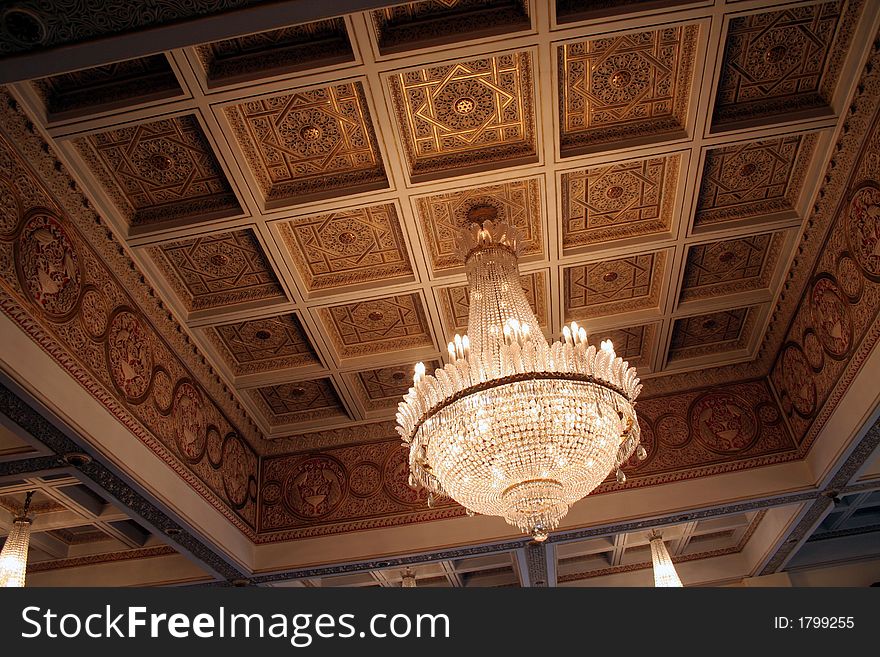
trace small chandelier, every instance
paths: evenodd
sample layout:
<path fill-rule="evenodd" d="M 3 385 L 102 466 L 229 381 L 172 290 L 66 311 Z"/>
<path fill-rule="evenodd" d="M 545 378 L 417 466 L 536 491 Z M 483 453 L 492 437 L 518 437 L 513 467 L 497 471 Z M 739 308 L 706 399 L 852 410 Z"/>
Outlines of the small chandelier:
<path fill-rule="evenodd" d="M 26 568 L 32 520 L 27 516 L 34 491 L 29 491 L 27 495 L 23 509 L 20 515 L 14 518 L 13 525 L 0 554 L 0 587 L 23 587 L 25 583 Z"/>
<path fill-rule="evenodd" d="M 401 583 L 401 587 L 406 588 L 412 588 L 417 587 L 416 579 L 413 572 L 411 568 L 406 568 L 402 574 Z"/>
<path fill-rule="evenodd" d="M 575 323 L 563 328 L 563 340 L 548 344 L 521 287 L 518 268 L 519 240 L 517 228 L 497 219 L 496 209 L 482 205 L 469 212 L 470 225 L 461 231 L 455 244 L 459 256 L 464 261 L 470 290 L 468 333 L 449 342 L 449 363 L 427 376 L 423 362 L 416 365 L 413 386 L 399 405 L 397 430 L 409 448 L 410 487 L 427 490 L 429 507 L 437 496 L 448 496 L 474 514 L 499 516 L 541 542 L 557 527 L 571 505 L 589 494 L 616 468 L 618 483 L 626 480 L 620 467 L 635 451 L 640 459 L 646 457 L 633 404 L 641 388 L 635 369 L 616 355 L 610 339 L 603 342 L 599 350 L 588 344 L 586 331 Z"/>
<path fill-rule="evenodd" d="M 655 530 L 652 534 L 650 541 L 654 575 L 655 587 L 683 587 L 682 583 L 675 569 L 670 556 L 661 535 L 660 536 Z"/>

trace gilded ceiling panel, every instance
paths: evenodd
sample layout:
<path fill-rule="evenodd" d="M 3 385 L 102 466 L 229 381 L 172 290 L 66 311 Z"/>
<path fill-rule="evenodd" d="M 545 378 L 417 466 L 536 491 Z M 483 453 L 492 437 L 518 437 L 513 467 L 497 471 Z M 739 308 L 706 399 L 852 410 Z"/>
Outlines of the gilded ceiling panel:
<path fill-rule="evenodd" d="M 270 425 L 283 425 L 335 417 L 348 417 L 329 377 L 261 387 L 247 391 L 264 417 Z"/>
<path fill-rule="evenodd" d="M 412 280 L 414 276 L 399 219 L 394 204 L 388 203 L 378 205 L 286 220 L 278 224 L 279 232 L 300 276 L 309 291 L 333 290 L 357 284 L 393 280 Z"/>
<path fill-rule="evenodd" d="M 266 76 L 279 75 L 353 60 L 354 57 L 343 18 L 332 18 L 238 37 L 197 46 L 196 52 L 210 87 Z"/>
<path fill-rule="evenodd" d="M 240 210 L 237 200 L 195 116 L 186 115 L 137 125 L 121 127 L 79 138 L 76 143 L 92 174 L 102 184 L 132 228 L 170 223 L 187 224 L 238 214 Z"/>
<path fill-rule="evenodd" d="M 42 99 L 50 120 L 69 117 L 91 112 L 115 109 L 148 101 L 184 95 L 165 54 L 159 54 L 37 79 L 32 84 Z"/>
<path fill-rule="evenodd" d="M 298 316 L 294 313 L 271 317 L 234 322 L 206 328 L 205 333 L 235 376 L 321 364 L 320 360 L 310 343 Z"/>
<path fill-rule="evenodd" d="M 474 60 L 404 72 L 391 76 L 389 81 L 394 110 L 403 144 L 411 180 L 415 181 L 537 161 L 531 52 L 516 52 Z"/>
<path fill-rule="evenodd" d="M 829 104 L 854 23 L 862 4 L 861 0 L 835 0 L 826 2 L 796 6 L 779 10 L 734 17 L 730 20 L 714 108 L 713 124 L 760 119 L 784 119 L 793 112 L 816 110 L 830 112 Z M 850 20 L 840 23 L 847 14 Z"/>
<path fill-rule="evenodd" d="M 255 99 L 226 107 L 225 112 L 249 168 L 260 188 L 267 207 L 276 207 L 319 198 L 333 197 L 387 187 L 387 181 L 363 88 L 358 81 L 344 84 Z"/>
<path fill-rule="evenodd" d="M 380 52 L 385 54 L 465 40 L 530 28 L 529 3 L 517 0 L 422 0 L 383 8 L 371 12 L 372 24 Z"/>
<path fill-rule="evenodd" d="M 561 177 L 562 205 L 562 240 L 564 249 L 607 242 L 619 239 L 670 232 L 675 211 L 676 190 L 682 155 L 675 154 L 630 162 L 614 163 L 563 173 Z"/>
<path fill-rule="evenodd" d="M 747 348 L 754 330 L 757 317 L 756 307 L 745 307 L 676 319 L 673 326 L 669 352 L 669 361 L 731 351 Z"/>
<path fill-rule="evenodd" d="M 563 268 L 563 301 L 565 322 L 659 307 L 667 258 L 667 251 L 660 251 Z"/>
<path fill-rule="evenodd" d="M 688 250 L 680 297 L 681 301 L 709 298 L 721 295 L 768 288 L 777 264 L 785 237 L 784 231 L 766 233 L 705 244 L 691 246 Z"/>
<path fill-rule="evenodd" d="M 342 359 L 347 358 L 394 352 L 405 349 L 434 346 L 426 314 L 420 297 L 416 292 L 353 303 L 342 304 L 319 309 L 318 313 L 336 352 Z"/>
<path fill-rule="evenodd" d="M 699 226 L 710 225 L 725 221 L 758 217 L 783 212 L 794 212 L 802 187 L 803 180 L 817 140 L 816 132 L 805 135 L 793 135 L 715 148 L 706 153 L 694 225 Z"/>
<path fill-rule="evenodd" d="M 699 28 L 695 25 L 665 27 L 659 30 L 601 37 L 558 46 L 560 145 L 563 156 L 574 155 L 603 145 L 648 138 L 666 139 L 685 134 Z"/>
<path fill-rule="evenodd" d="M 286 300 L 285 293 L 253 231 L 245 229 L 168 242 L 149 249 L 150 255 L 188 310 L 220 309 L 248 302 Z"/>

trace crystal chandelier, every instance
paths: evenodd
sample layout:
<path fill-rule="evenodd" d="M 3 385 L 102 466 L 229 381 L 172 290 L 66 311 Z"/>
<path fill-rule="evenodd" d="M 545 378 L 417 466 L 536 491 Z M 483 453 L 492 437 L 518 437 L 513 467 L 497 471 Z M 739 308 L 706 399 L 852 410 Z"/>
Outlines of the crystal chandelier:
<path fill-rule="evenodd" d="M 641 388 L 635 369 L 616 355 L 610 339 L 598 349 L 588 344 L 586 331 L 575 323 L 563 328 L 563 340 L 548 344 L 521 287 L 518 269 L 519 237 L 516 228 L 497 218 L 496 208 L 481 206 L 469 212 L 470 225 L 461 231 L 456 242 L 457 253 L 464 262 L 470 289 L 468 333 L 449 342 L 449 363 L 427 376 L 423 363 L 416 364 L 413 386 L 399 405 L 397 429 L 409 448 L 410 487 L 427 489 L 429 507 L 439 495 L 449 496 L 473 514 L 496 515 L 541 541 L 558 525 L 572 504 L 590 493 L 616 468 L 618 482 L 626 481 L 620 467 L 635 451 L 640 459 L 646 457 L 633 404 Z"/>
<path fill-rule="evenodd" d="M 23 587 L 25 583 L 25 576 L 32 520 L 27 516 L 34 491 L 30 491 L 27 495 L 22 513 L 14 519 L 12 527 L 0 554 L 0 587 Z"/>
<path fill-rule="evenodd" d="M 406 588 L 412 588 L 417 587 L 416 579 L 413 572 L 411 568 L 406 568 L 402 574 L 401 581 L 401 587 Z"/>
<path fill-rule="evenodd" d="M 675 569 L 670 556 L 663 540 L 662 536 L 654 532 L 651 537 L 650 542 L 652 556 L 655 587 L 682 587 L 682 583 Z"/>

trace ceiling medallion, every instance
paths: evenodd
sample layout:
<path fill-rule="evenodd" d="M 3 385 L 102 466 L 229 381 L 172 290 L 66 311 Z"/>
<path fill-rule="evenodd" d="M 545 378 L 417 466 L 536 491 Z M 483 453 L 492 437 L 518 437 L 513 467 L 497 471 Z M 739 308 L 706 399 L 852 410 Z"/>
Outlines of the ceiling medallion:
<path fill-rule="evenodd" d="M 351 244 L 355 242 L 357 238 L 356 234 L 350 231 L 346 231 L 339 234 L 337 239 L 341 243 L 346 245 Z"/>
<path fill-rule="evenodd" d="M 305 393 L 306 392 L 304 388 L 300 387 L 295 387 L 290 390 L 290 396 L 293 397 L 302 397 Z"/>
<path fill-rule="evenodd" d="M 456 100 L 454 104 L 454 108 L 456 112 L 463 115 L 468 114 L 474 111 L 476 107 L 476 103 L 472 98 L 463 97 Z"/>
<path fill-rule="evenodd" d="M 606 192 L 607 198 L 612 199 L 616 199 L 620 197 L 624 192 L 623 186 L 616 185 L 608 188 Z"/>
<path fill-rule="evenodd" d="M 300 136 L 304 142 L 315 142 L 321 139 L 322 135 L 322 131 L 319 127 L 312 125 L 305 125 L 300 130 Z"/>
<path fill-rule="evenodd" d="M 211 256 L 210 259 L 210 263 L 218 267 L 222 267 L 229 263 L 229 259 L 226 255 L 217 253 Z"/>
<path fill-rule="evenodd" d="M 618 279 L 619 276 L 617 272 L 612 271 L 605 274 L 604 273 L 603 280 L 606 282 L 613 282 Z"/>
<path fill-rule="evenodd" d="M 272 335 L 270 331 L 263 329 L 255 331 L 254 336 L 255 338 L 262 341 L 268 340 Z"/>
<path fill-rule="evenodd" d="M 641 389 L 636 371 L 615 354 L 611 340 L 604 341 L 599 350 L 588 344 L 586 331 L 575 323 L 563 329 L 563 340 L 548 344 L 519 282 L 518 259 L 520 238 L 516 228 L 503 221 L 475 220 L 490 213 L 482 209 L 468 215 L 474 221 L 457 236 L 456 251 L 465 263 L 470 290 L 468 334 L 450 341 L 448 364 L 427 376 L 423 362 L 416 365 L 413 386 L 398 406 L 397 431 L 409 446 L 410 486 L 427 489 L 429 507 L 438 495 L 446 495 L 465 507 L 469 513 L 498 516 L 542 542 L 557 527 L 571 505 L 589 494 L 616 468 L 618 483 L 626 482 L 620 467 L 635 452 L 640 460 L 646 457 L 633 404 Z"/>
<path fill-rule="evenodd" d="M 377 311 L 373 311 L 368 314 L 368 318 L 372 321 L 377 322 L 382 320 L 384 316 L 383 312 Z"/>
<path fill-rule="evenodd" d="M 740 170 L 740 176 L 746 178 L 751 176 L 757 171 L 757 166 L 753 163 L 744 164 Z"/>
<path fill-rule="evenodd" d="M 786 46 L 782 45 L 776 45 L 767 50 L 764 57 L 766 62 L 773 64 L 778 63 L 784 59 L 788 52 Z"/>
<path fill-rule="evenodd" d="M 724 264 L 727 264 L 734 260 L 735 254 L 731 251 L 725 251 L 719 255 L 719 261 Z"/>
<path fill-rule="evenodd" d="M 166 171 L 171 169 L 175 162 L 168 156 L 161 154 L 154 154 L 149 158 L 150 165 L 155 169 L 161 171 Z"/>
<path fill-rule="evenodd" d="M 406 373 L 402 371 L 395 371 L 391 376 L 392 379 L 396 381 L 400 381 L 404 379 L 406 377 Z"/>
<path fill-rule="evenodd" d="M 711 330 L 717 327 L 717 323 L 716 320 L 712 319 L 707 319 L 709 320 L 705 320 L 702 324 L 703 329 L 707 330 Z"/>
<path fill-rule="evenodd" d="M 628 85 L 632 79 L 632 74 L 626 70 L 619 70 L 611 75 L 610 80 L 611 85 L 618 88 L 622 88 Z"/>

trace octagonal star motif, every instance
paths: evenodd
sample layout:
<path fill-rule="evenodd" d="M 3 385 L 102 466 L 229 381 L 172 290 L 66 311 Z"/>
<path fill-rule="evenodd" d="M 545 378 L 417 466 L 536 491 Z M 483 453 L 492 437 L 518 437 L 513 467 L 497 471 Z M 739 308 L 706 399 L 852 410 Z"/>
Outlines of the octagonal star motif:
<path fill-rule="evenodd" d="M 389 80 L 396 119 L 403 142 L 411 180 L 419 181 L 500 166 L 508 166 L 537 161 L 531 52 L 516 52 L 491 57 L 395 74 Z"/>
<path fill-rule="evenodd" d="M 681 162 L 681 154 L 675 154 L 630 162 L 615 163 L 564 173 L 561 177 L 562 199 L 562 240 L 564 250 L 620 239 L 667 232 L 671 231 L 675 205 L 675 194 Z"/>
<path fill-rule="evenodd" d="M 300 276 L 310 292 L 336 290 L 349 286 L 379 281 L 408 281 L 414 277 L 398 216 L 393 203 L 283 220 L 279 224 L 279 231 Z"/>
<path fill-rule="evenodd" d="M 694 222 L 694 226 L 706 226 L 728 221 L 782 213 L 793 214 L 801 191 L 803 182 L 817 138 L 816 133 L 802 135 L 793 135 L 726 146 L 709 150 L 706 154 Z"/>
<path fill-rule="evenodd" d="M 688 249 L 680 296 L 682 302 L 715 297 L 722 295 L 768 288 L 780 256 L 786 233 L 779 231 L 772 233 L 765 233 L 704 244 L 693 245 Z"/>
<path fill-rule="evenodd" d="M 406 349 L 430 347 L 434 345 L 421 297 L 416 292 L 351 303 L 341 304 L 319 309 L 318 314 L 339 357 L 343 359 L 398 351 Z"/>
<path fill-rule="evenodd" d="M 235 196 L 202 130 L 194 116 L 179 116 L 152 122 L 118 128 L 76 139 L 76 146 L 94 175 L 102 184 L 131 228 L 140 230 L 159 225 L 182 225 L 234 215 L 241 211 Z"/>
<path fill-rule="evenodd" d="M 334 86 L 254 99 L 226 107 L 224 111 L 262 195 L 267 209 L 305 201 L 379 189 L 388 185 L 364 92 L 359 82 Z"/>
<path fill-rule="evenodd" d="M 563 268 L 563 296 L 564 318 L 566 322 L 619 313 L 658 308 L 662 292 L 664 273 L 668 251 L 659 251 Z"/>
<path fill-rule="evenodd" d="M 247 391 L 270 425 L 283 425 L 335 417 L 346 418 L 348 417 L 330 378 L 324 378 L 265 386 Z"/>
<path fill-rule="evenodd" d="M 676 319 L 673 326 L 668 357 L 669 362 L 695 357 L 747 348 L 758 317 L 757 307 L 744 307 Z"/>
<path fill-rule="evenodd" d="M 602 145 L 624 142 L 634 139 L 661 138 L 685 134 L 699 27 L 693 24 L 667 27 L 660 30 L 602 37 L 562 45 L 558 48 L 560 136 L 560 147 L 563 157 L 598 149 Z"/>
<path fill-rule="evenodd" d="M 824 2 L 735 17 L 730 20 L 713 112 L 713 126 L 758 119 L 783 118 L 796 111 L 831 112 L 830 102 L 862 3 L 832 0 Z"/>
<path fill-rule="evenodd" d="M 254 232 L 249 229 L 206 235 L 169 242 L 149 248 L 149 253 L 187 309 L 191 311 L 225 308 L 249 302 L 287 300 L 284 291 Z"/>

